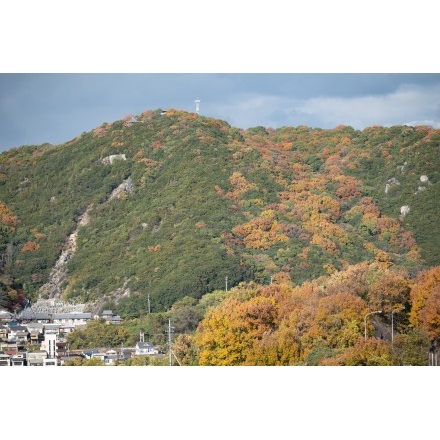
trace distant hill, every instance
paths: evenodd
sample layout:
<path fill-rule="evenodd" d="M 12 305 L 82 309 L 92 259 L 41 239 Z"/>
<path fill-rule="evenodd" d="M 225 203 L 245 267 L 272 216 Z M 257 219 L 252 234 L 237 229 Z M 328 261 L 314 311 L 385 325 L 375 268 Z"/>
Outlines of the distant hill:
<path fill-rule="evenodd" d="M 47 144 L 15 148 L 0 154 L 0 195 L 2 228 L 0 237 L 2 300 L 14 290 L 30 300 L 52 297 L 89 304 L 95 312 L 108 307 L 123 318 L 140 316 L 149 311 L 165 311 L 186 295 L 197 299 L 217 289 L 226 289 L 246 280 L 268 285 L 274 275 L 290 278 L 297 285 L 365 261 L 386 261 L 415 275 L 423 269 L 440 265 L 439 185 L 440 175 L 440 131 L 427 127 L 370 127 L 360 131 L 344 125 L 331 130 L 296 127 L 238 129 L 223 121 L 183 111 L 157 109 L 101 126 L 62 145 Z"/>

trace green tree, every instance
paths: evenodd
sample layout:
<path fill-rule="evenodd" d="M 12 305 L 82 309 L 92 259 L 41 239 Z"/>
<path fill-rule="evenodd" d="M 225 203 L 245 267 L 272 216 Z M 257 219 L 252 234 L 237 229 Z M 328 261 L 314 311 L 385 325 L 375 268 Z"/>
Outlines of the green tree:
<path fill-rule="evenodd" d="M 428 365 L 429 359 L 430 340 L 428 335 L 424 332 L 419 330 L 411 329 L 405 334 L 398 334 L 394 339 L 392 347 L 392 356 L 394 365 L 403 365 L 424 366 Z"/>
<path fill-rule="evenodd" d="M 102 347 L 115 347 L 127 342 L 128 333 L 124 326 L 108 324 L 102 319 L 95 319 L 88 322 L 85 328 L 76 330 L 68 334 L 67 341 L 71 349 L 95 348 Z"/>

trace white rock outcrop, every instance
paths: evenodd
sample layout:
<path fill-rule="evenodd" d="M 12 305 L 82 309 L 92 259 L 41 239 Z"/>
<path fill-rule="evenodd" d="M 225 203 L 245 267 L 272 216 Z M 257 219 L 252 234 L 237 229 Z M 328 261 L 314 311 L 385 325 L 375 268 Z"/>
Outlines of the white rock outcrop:
<path fill-rule="evenodd" d="M 400 211 L 402 217 L 405 217 L 410 211 L 410 207 L 407 205 L 403 205 L 405 206 L 401 206 Z"/>
<path fill-rule="evenodd" d="M 124 154 L 117 154 L 113 155 L 110 155 L 106 157 L 105 157 L 100 161 L 104 164 L 108 164 L 112 165 L 115 160 L 126 160 L 126 155 Z"/>

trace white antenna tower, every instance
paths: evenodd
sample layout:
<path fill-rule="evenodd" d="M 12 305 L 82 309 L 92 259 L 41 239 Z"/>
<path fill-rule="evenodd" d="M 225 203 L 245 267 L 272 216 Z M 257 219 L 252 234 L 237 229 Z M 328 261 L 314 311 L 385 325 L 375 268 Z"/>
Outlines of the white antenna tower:
<path fill-rule="evenodd" d="M 198 98 L 195 100 L 196 108 L 196 113 L 199 114 L 199 107 L 200 101 Z"/>

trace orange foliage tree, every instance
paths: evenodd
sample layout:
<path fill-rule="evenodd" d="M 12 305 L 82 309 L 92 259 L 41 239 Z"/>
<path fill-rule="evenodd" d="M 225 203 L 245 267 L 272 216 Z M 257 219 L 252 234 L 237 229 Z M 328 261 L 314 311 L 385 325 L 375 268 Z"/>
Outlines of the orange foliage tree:
<path fill-rule="evenodd" d="M 308 346 L 312 347 L 319 343 L 330 348 L 346 348 L 354 345 L 356 341 L 362 333 L 363 327 L 363 318 L 366 308 L 366 303 L 359 297 L 348 292 L 341 292 L 323 297 L 319 300 L 313 322 L 309 330 L 303 339 Z"/>
<path fill-rule="evenodd" d="M 226 300 L 217 308 L 209 309 L 204 319 L 201 323 L 194 337 L 194 341 L 199 351 L 199 365 L 242 365 L 246 364 L 248 353 L 258 339 L 262 338 L 265 333 L 269 332 L 275 328 L 277 317 L 277 309 L 273 298 L 254 297 L 244 302 L 232 297 Z"/>
<path fill-rule="evenodd" d="M 0 227 L 5 227 L 9 228 L 12 232 L 15 231 L 18 221 L 16 216 L 12 214 L 11 210 L 4 204 L 0 202 Z"/>
<path fill-rule="evenodd" d="M 289 240 L 289 237 L 285 234 L 282 226 L 278 223 L 274 211 L 270 210 L 264 210 L 260 216 L 253 219 L 245 224 L 236 226 L 232 231 L 235 234 L 242 237 L 247 248 L 267 250 L 269 247 L 278 242 L 285 242 Z"/>
<path fill-rule="evenodd" d="M 440 266 L 437 266 L 422 272 L 416 277 L 415 282 L 411 289 L 410 296 L 412 305 L 409 319 L 411 324 L 416 328 L 418 328 L 426 332 L 432 341 L 440 338 Z"/>

